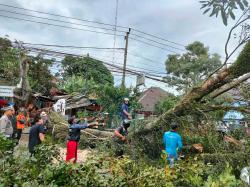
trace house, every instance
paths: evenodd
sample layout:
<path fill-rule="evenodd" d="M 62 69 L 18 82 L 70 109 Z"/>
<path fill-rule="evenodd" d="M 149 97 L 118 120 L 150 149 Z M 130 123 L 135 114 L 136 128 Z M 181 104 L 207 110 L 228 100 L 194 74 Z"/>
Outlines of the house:
<path fill-rule="evenodd" d="M 141 104 L 142 108 L 141 110 L 135 112 L 138 114 L 143 114 L 144 117 L 147 117 L 155 114 L 155 105 L 159 102 L 163 101 L 164 99 L 170 95 L 169 93 L 158 87 L 151 87 L 142 93 L 139 98 L 139 103 Z"/>
<path fill-rule="evenodd" d="M 222 119 L 223 124 L 227 126 L 228 130 L 239 129 L 239 128 L 244 129 L 245 129 L 247 134 L 250 135 L 250 121 L 249 116 L 241 112 L 234 110 L 230 110 L 226 112 L 225 113 Z M 227 92 L 232 98 L 233 100 L 234 101 L 230 103 L 230 106 L 235 107 L 244 107 L 249 105 L 250 101 L 243 98 L 239 90 L 240 89 L 234 88 L 236 89 L 232 89 Z"/>
<path fill-rule="evenodd" d="M 240 125 L 245 125 L 247 123 L 247 119 L 246 119 L 245 115 L 238 111 L 232 110 L 230 110 L 226 112 L 223 118 L 223 122 L 227 123 L 232 128 L 236 128 L 242 126 Z M 233 102 L 231 105 L 231 106 L 236 107 L 243 107 L 247 105 L 247 103 L 246 102 L 238 101 L 237 102 Z"/>
<path fill-rule="evenodd" d="M 96 99 L 91 99 L 87 97 L 84 95 L 77 93 L 78 94 L 70 95 L 59 95 L 53 96 L 53 100 L 57 101 L 61 99 L 64 99 L 66 103 L 65 108 L 65 114 L 68 116 L 72 116 L 77 114 L 77 112 L 82 111 L 88 111 L 93 112 L 100 111 L 101 107 L 101 106 L 96 103 Z"/>
<path fill-rule="evenodd" d="M 241 89 L 235 88 L 233 89 L 232 89 L 227 92 L 232 98 L 233 102 L 231 102 L 231 106 L 236 107 L 248 107 L 250 103 L 250 100 L 243 97 L 245 96 L 241 95 L 244 94 L 239 90 Z M 238 112 L 238 115 L 234 115 L 236 120 L 237 118 L 238 120 L 239 116 L 241 116 L 241 120 L 249 123 L 249 119 L 246 118 L 245 115 L 240 112 Z M 247 83 L 245 84 L 250 84 L 250 80 L 249 80 L 245 82 Z M 231 119 L 233 119 L 233 116 L 231 116 Z M 227 116 L 223 117 L 225 118 L 226 117 L 227 119 Z"/>
<path fill-rule="evenodd" d="M 14 103 L 14 98 L 15 96 L 14 91 L 15 87 L 14 86 L 10 86 L 0 85 L 0 110 L 3 106 L 4 107 L 11 104 L 12 106 Z"/>

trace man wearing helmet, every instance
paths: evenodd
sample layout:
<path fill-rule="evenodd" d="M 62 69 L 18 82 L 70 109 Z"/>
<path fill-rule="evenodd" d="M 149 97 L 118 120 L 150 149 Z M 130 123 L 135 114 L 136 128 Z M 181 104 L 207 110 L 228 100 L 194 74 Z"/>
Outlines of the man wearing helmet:
<path fill-rule="evenodd" d="M 122 156 L 124 152 L 124 145 L 127 141 L 126 136 L 127 138 L 128 133 L 128 129 L 130 126 L 130 121 L 126 119 L 124 120 L 123 121 L 122 125 L 117 128 L 114 132 L 114 136 L 113 138 L 115 146 L 115 155 L 118 156 Z"/>
<path fill-rule="evenodd" d="M 131 114 L 129 112 L 129 105 L 128 107 L 129 103 L 129 99 L 128 98 L 124 98 L 124 101 L 121 108 L 121 117 L 123 121 L 126 120 L 131 120 Z"/>

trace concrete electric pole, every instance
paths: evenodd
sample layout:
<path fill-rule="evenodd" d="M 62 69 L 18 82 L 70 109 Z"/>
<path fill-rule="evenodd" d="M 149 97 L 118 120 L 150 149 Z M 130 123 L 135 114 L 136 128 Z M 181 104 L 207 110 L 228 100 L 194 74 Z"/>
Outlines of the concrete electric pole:
<path fill-rule="evenodd" d="M 129 36 L 131 28 L 130 30 L 130 27 L 128 32 L 126 32 L 125 40 L 125 44 L 124 57 L 123 72 L 122 81 L 122 85 L 121 83 L 122 88 L 125 88 L 125 83 L 126 69 L 127 57 L 128 43 Z"/>

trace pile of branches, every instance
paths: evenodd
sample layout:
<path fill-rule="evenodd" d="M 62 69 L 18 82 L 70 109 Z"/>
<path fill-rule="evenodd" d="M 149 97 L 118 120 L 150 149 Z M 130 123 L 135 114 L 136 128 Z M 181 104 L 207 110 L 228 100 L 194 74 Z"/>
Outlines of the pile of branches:
<path fill-rule="evenodd" d="M 50 123 L 52 127 L 52 134 L 55 140 L 64 140 L 67 138 L 68 132 L 68 123 L 66 119 L 63 116 L 56 112 L 51 111 L 49 114 Z M 82 130 L 83 134 L 88 135 L 93 138 L 101 139 L 110 137 L 114 134 L 111 132 L 95 129 L 91 129 L 89 128 L 87 129 Z"/>

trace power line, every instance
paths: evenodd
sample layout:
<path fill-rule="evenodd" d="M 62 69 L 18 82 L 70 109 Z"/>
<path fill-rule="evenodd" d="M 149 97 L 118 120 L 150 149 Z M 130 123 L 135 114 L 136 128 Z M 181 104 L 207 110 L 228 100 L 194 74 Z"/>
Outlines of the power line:
<path fill-rule="evenodd" d="M 132 33 L 131 35 L 144 39 L 148 41 L 153 42 L 157 44 L 158 44 L 168 47 L 181 51 L 185 51 L 183 52 L 187 51 L 185 49 L 181 49 L 177 47 L 172 46 L 167 44 L 164 44 L 164 43 L 153 40 L 146 37 L 135 34 Z"/>
<path fill-rule="evenodd" d="M 76 18 L 68 16 L 66 16 L 58 14 L 49 13 L 35 10 L 29 9 L 24 8 L 11 5 L 7 5 L 7 4 L 0 3 L 0 6 L 2 6 L 16 9 L 21 10 L 23 10 L 37 13 L 46 15 L 55 16 L 57 17 L 70 19 L 79 21 L 92 23 L 96 24 L 105 25 L 110 27 L 114 27 L 115 25 L 101 22 L 85 19 Z M 133 31 L 141 34 L 149 36 L 153 38 L 155 38 L 159 40 L 168 42 L 179 46 L 186 47 L 185 45 L 175 42 L 168 40 L 162 37 L 160 37 L 156 35 L 145 32 L 134 28 L 132 28 Z M 118 28 L 127 29 L 129 29 L 129 27 L 122 26 L 118 25 L 115 26 Z M 127 31 L 122 31 L 125 32 Z"/>
<path fill-rule="evenodd" d="M 14 14 L 18 15 L 22 15 L 27 16 L 32 18 L 36 18 L 52 21 L 59 22 L 63 23 L 72 24 L 85 27 L 95 28 L 104 30 L 113 31 L 115 30 L 112 28 L 107 28 L 95 26 L 87 25 L 78 23 L 74 23 L 66 21 L 59 20 L 48 18 L 37 16 L 32 15 L 23 13 L 15 12 L 16 11 L 1 10 L 0 8 L 0 12 L 5 12 Z M 125 32 L 125 31 L 116 30 L 116 32 L 126 33 Z"/>
<path fill-rule="evenodd" d="M 133 28 L 132 29 L 132 30 L 142 34 L 150 36 L 154 38 L 158 38 L 157 39 L 165 41 L 179 46 L 186 47 L 184 44 L 182 44 L 168 40 L 161 37 L 157 36 L 153 34 L 147 33 L 143 31 Z"/>
<path fill-rule="evenodd" d="M 108 50 L 124 50 L 124 48 L 113 48 L 103 47 L 87 46 L 79 46 L 65 45 L 49 44 L 37 44 L 24 42 L 21 44 L 26 44 L 38 46 L 52 47 L 63 48 L 68 48 L 83 49 L 96 49 L 105 50 L 103 49 Z"/>
<path fill-rule="evenodd" d="M 155 63 L 159 63 L 159 61 L 156 61 L 147 57 L 142 56 L 137 54 L 130 51 L 128 51 L 128 54 L 133 56 L 139 58 L 146 60 L 155 64 Z"/>
<path fill-rule="evenodd" d="M 103 32 L 99 31 L 95 31 L 86 29 L 81 29 L 79 28 L 66 26 L 49 23 L 46 23 L 38 21 L 30 20 L 27 19 L 14 17 L 3 15 L 0 14 L 0 17 L 4 17 L 6 18 L 18 20 L 30 22 L 42 24 L 47 25 L 59 27 L 63 28 L 67 28 L 77 30 L 86 31 L 96 33 L 110 35 L 114 35 L 111 33 Z M 123 38 L 123 35 L 116 35 L 118 36 L 122 36 Z"/>
<path fill-rule="evenodd" d="M 83 56 L 75 54 L 70 53 L 66 53 L 57 51 L 49 50 L 45 49 L 47 50 L 42 49 L 43 52 L 51 53 L 58 54 L 65 56 L 65 55 L 69 55 L 77 57 L 83 57 Z M 117 68 L 120 72 L 123 68 L 122 67 L 103 61 L 99 61 L 106 65 L 110 66 L 114 68 Z M 145 75 L 145 77 L 150 79 L 166 83 L 164 80 L 154 77 L 147 75 Z M 135 75 L 141 75 L 141 73 L 135 70 L 127 69 L 125 71 L 130 73 L 131 75 L 131 73 Z M 29 50 L 32 51 L 36 50 L 34 51 L 40 50 L 41 52 L 41 49 L 33 48 L 29 47 L 25 47 Z M 94 59 L 99 60 L 96 58 L 92 58 Z M 91 58 L 93 57 L 89 57 Z"/>
<path fill-rule="evenodd" d="M 160 76 L 155 74 L 162 74 L 165 75 L 165 73 L 164 72 L 160 72 L 149 69 L 139 67 L 130 65 L 127 66 L 129 67 L 136 68 L 136 71 L 138 71 L 142 73 L 145 73 L 153 75 L 151 76 L 162 77 Z M 50 49 L 44 48 L 39 48 L 27 46 L 26 48 L 29 49 L 40 50 L 38 51 L 45 52 L 56 53 L 62 55 L 64 55 L 69 54 L 67 52 L 63 51 L 54 51 Z M 43 46 L 59 46 L 57 45 L 51 45 L 43 44 Z M 103 61 L 106 61 L 106 59 L 101 59 L 95 58 L 95 59 Z M 150 72 L 140 71 L 143 70 L 149 71 Z M 22 44 L 30 44 L 28 43 L 22 42 L 24 43 Z M 78 46 L 73 46 L 76 47 Z M 118 64 L 121 65 L 123 64 Z M 154 73 L 154 74 L 150 74 L 153 73 Z M 38 45 L 40 45 L 39 43 Z M 63 47 L 65 47 L 64 45 Z"/>
<path fill-rule="evenodd" d="M 125 69 L 127 70 L 136 71 L 137 73 L 137 75 L 144 74 L 148 74 L 148 75 L 157 77 L 162 78 L 162 76 L 156 75 L 156 74 L 158 73 L 159 74 L 165 74 L 165 73 L 153 71 L 151 70 L 139 67 L 130 65 L 127 66 L 130 67 Z M 96 58 L 95 59 L 106 62 L 111 62 L 106 60 L 107 59 Z M 122 65 L 123 64 L 117 63 L 118 65 Z M 138 68 L 136 69 L 129 69 L 131 68 Z M 155 75 L 151 73 L 152 72 L 155 73 L 156 73 Z M 147 70 L 145 71 L 143 71 L 140 69 Z M 147 72 L 146 71 L 151 71 L 151 72 Z M 122 66 L 118 66 L 119 68 Z M 116 65 L 115 67 L 117 67 Z"/>
<path fill-rule="evenodd" d="M 75 18 L 73 17 L 61 15 L 58 14 L 48 13 L 40 11 L 29 9 L 24 8 L 11 5 L 4 4 L 0 3 L 0 6 L 3 6 L 12 8 L 16 9 L 20 9 L 24 10 L 38 13 L 43 14 L 45 14 L 53 16 L 66 18 L 75 20 L 87 22 L 92 23 L 103 25 L 110 26 L 114 27 L 113 26 L 115 25 L 106 23 L 95 21 L 94 21 L 86 19 Z M 128 29 L 128 27 L 120 26 L 117 25 L 117 27 L 121 28 Z"/>
<path fill-rule="evenodd" d="M 131 39 L 144 44 L 149 45 L 149 46 L 158 48 L 172 53 L 178 54 L 178 52 L 164 48 L 156 45 L 154 45 L 150 43 L 140 40 L 139 40 L 135 38 L 131 38 L 130 36 L 130 40 Z"/>
<path fill-rule="evenodd" d="M 140 71 L 138 72 L 143 72 L 143 71 L 140 70 L 145 70 L 144 73 L 146 70 L 147 72 L 148 73 L 152 73 L 159 74 L 155 76 L 162 75 L 166 75 L 166 72 L 155 71 L 155 70 L 145 68 L 132 65 L 127 65 L 127 66 L 132 68 L 136 68 L 136 70 Z M 106 61 L 108 60 L 105 59 L 100 59 Z M 116 64 L 123 65 L 119 63 L 118 63 Z"/>

